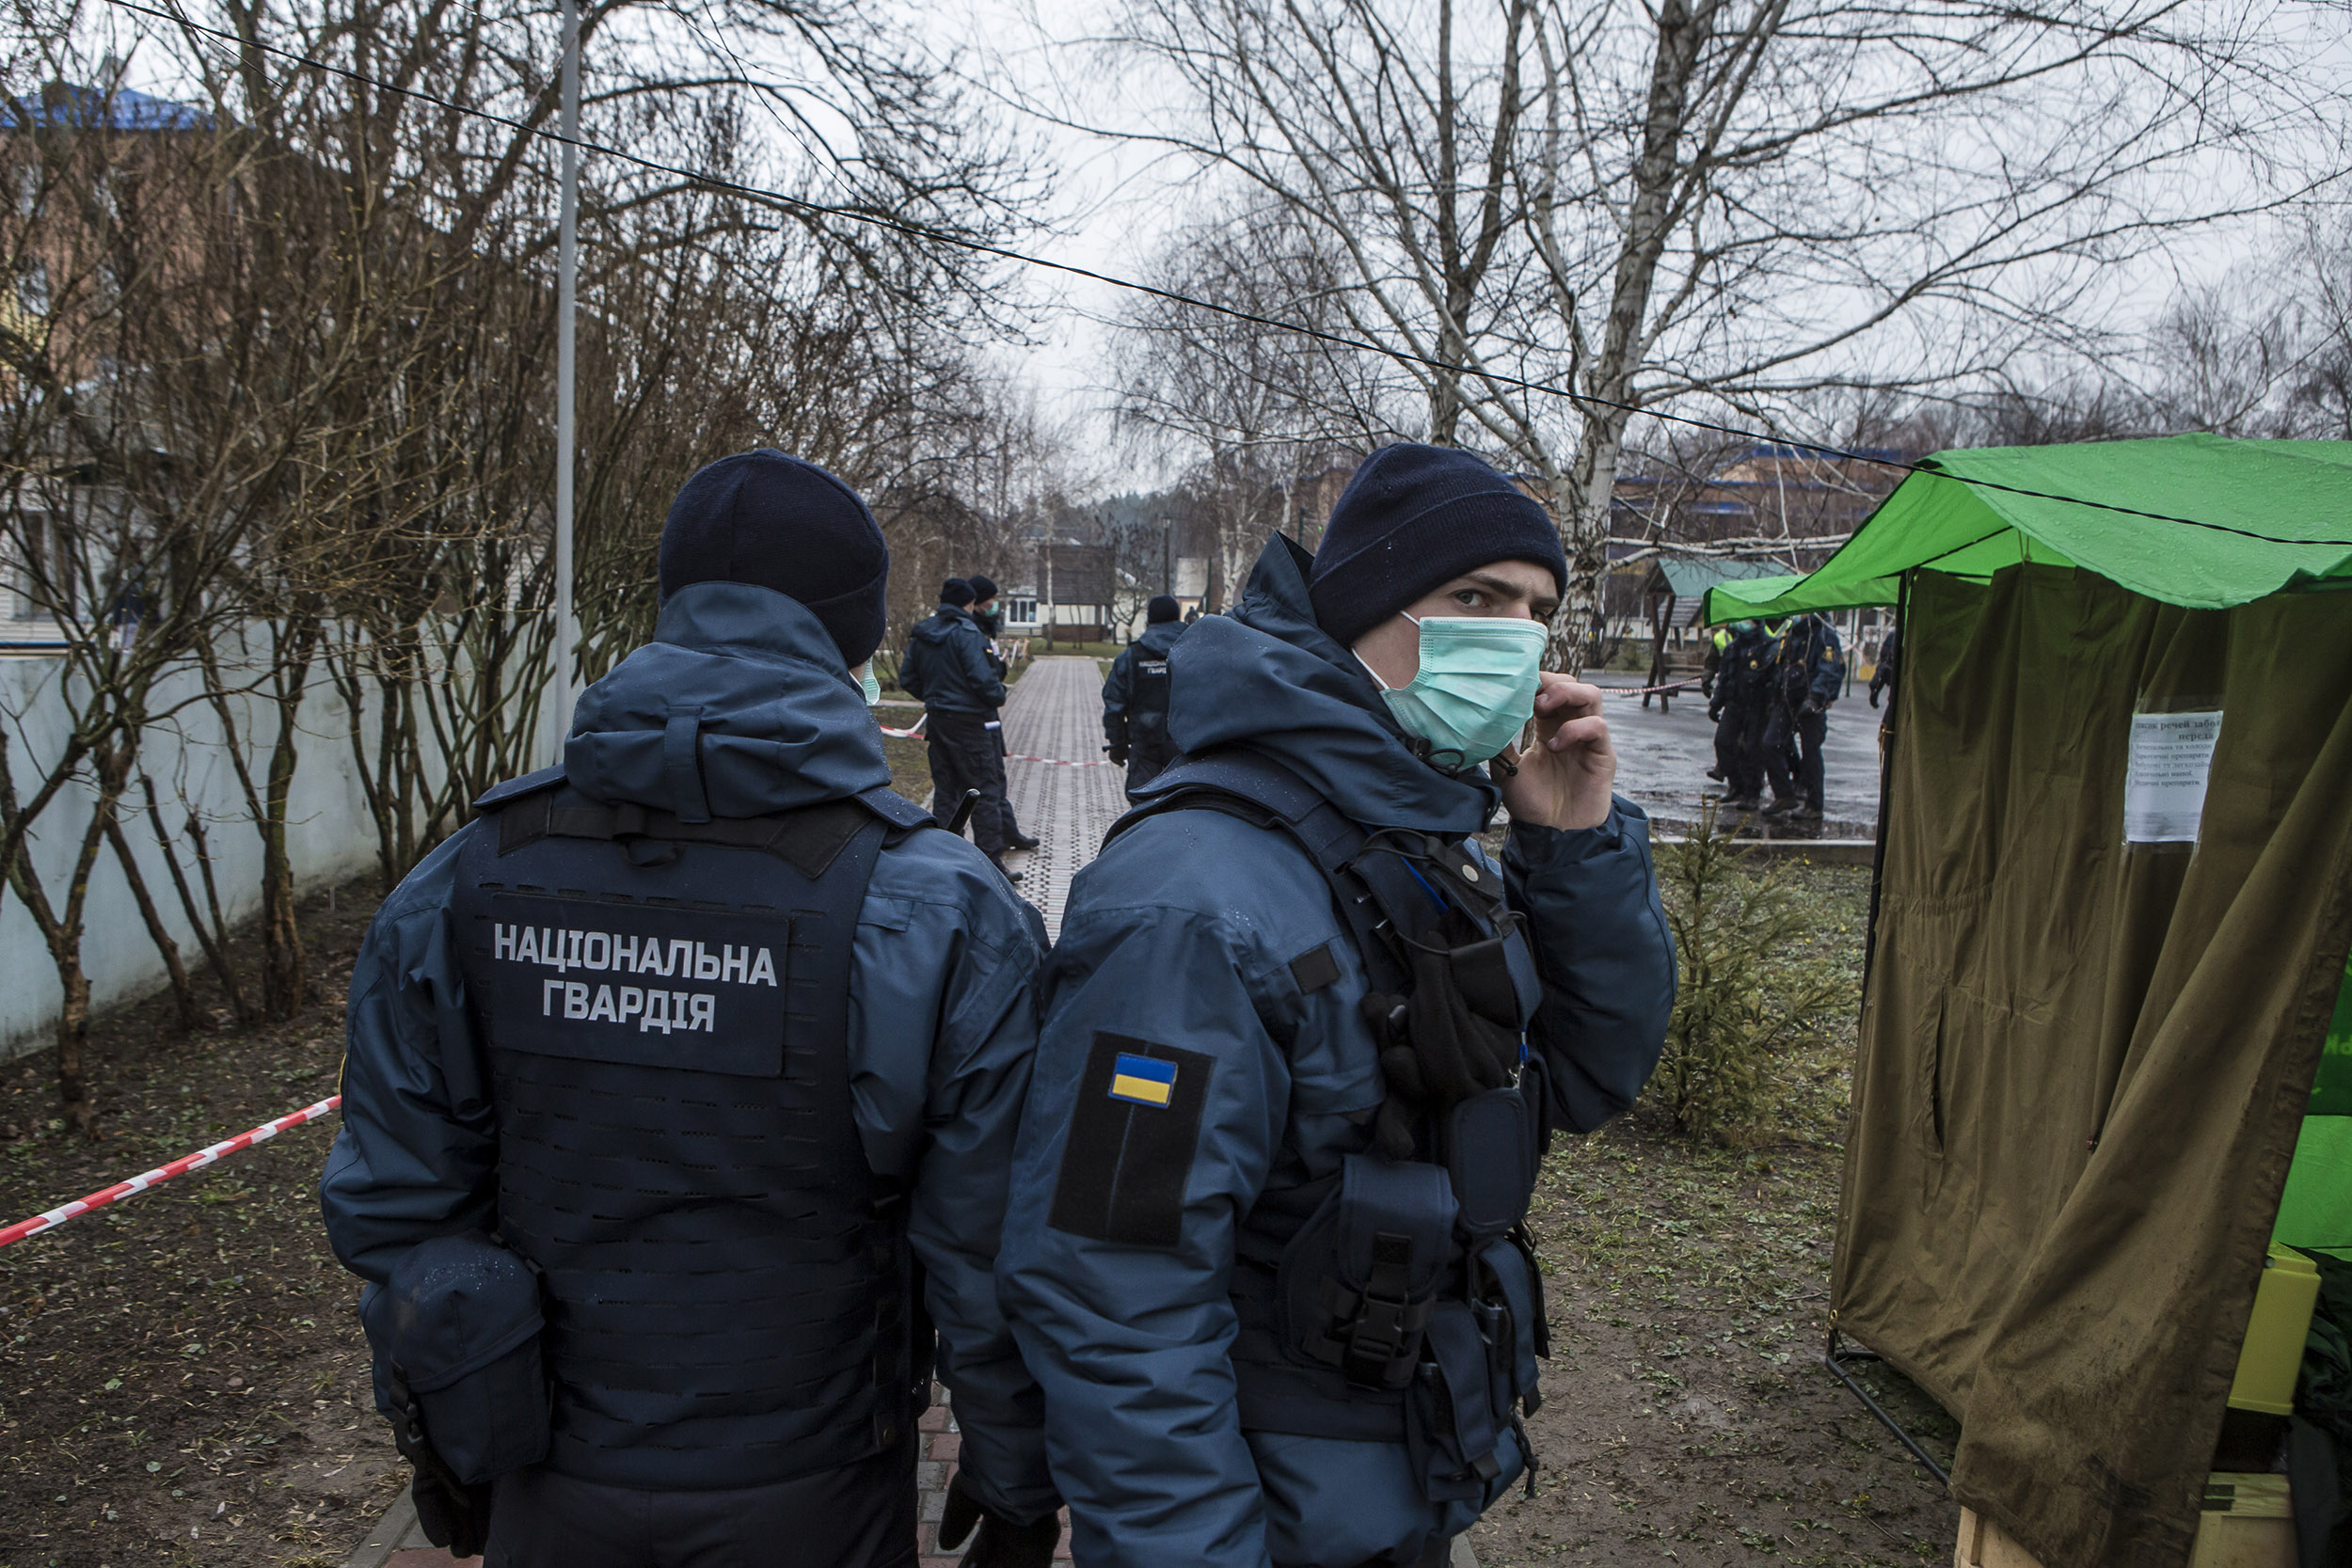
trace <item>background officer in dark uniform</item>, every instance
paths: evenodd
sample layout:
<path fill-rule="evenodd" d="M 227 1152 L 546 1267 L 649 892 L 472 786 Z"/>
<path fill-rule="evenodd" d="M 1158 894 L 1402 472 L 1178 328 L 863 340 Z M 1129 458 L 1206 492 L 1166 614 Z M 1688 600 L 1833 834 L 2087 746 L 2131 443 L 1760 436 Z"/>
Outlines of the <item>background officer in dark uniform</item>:
<path fill-rule="evenodd" d="M 1002 617 L 998 586 L 983 573 L 972 573 L 964 579 L 976 596 L 970 611 L 985 638 L 992 664 L 1001 683 L 1010 673 L 1002 647 Z M 1009 848 L 1036 851 L 1041 846 L 1040 841 L 1020 829 L 1007 784 L 1000 808 L 1003 828 Z M 997 721 L 993 731 L 1001 773 L 1007 750 L 1001 707 L 994 716 Z"/>
<path fill-rule="evenodd" d="M 935 613 L 914 626 L 900 664 L 899 686 L 925 703 L 929 762 L 933 781 L 932 812 L 944 823 L 952 820 L 967 791 L 977 789 L 981 797 L 969 818 L 974 840 L 1000 869 L 1009 842 L 1002 810 L 1006 788 L 998 714 L 1008 696 L 999 671 L 969 610 L 975 597 L 968 582 L 951 578 L 943 584 Z"/>
<path fill-rule="evenodd" d="M 1709 718 L 1717 722 L 1714 743 L 1718 773 L 1726 783 L 1725 805 L 1738 809 L 1758 805 L 1766 778 L 1760 752 L 1765 717 L 1767 673 L 1771 643 L 1759 623 L 1740 620 L 1730 625 L 1728 640 L 1720 649 L 1710 689 Z"/>
<path fill-rule="evenodd" d="M 502 785 L 386 900 L 352 976 L 342 1125 L 321 1185 L 336 1253 L 372 1284 L 364 1307 L 384 1399 L 419 1463 L 420 1511 L 469 1550 L 488 1503 L 488 1563 L 587 1568 L 756 1563 L 781 1568 L 910 1568 L 916 1561 L 914 1462 L 934 1344 L 963 1434 L 955 1518 L 981 1517 L 982 1560 L 1046 1566 L 1057 1530 L 1035 1386 L 997 1309 L 992 1269 L 1012 1144 L 1034 1047 L 1033 979 L 1044 953 L 1041 926 L 977 851 L 895 794 L 859 678 L 882 633 L 887 549 L 864 503 L 824 470 L 766 449 L 720 460 L 683 486 L 662 534 L 657 633 L 581 697 L 561 767 Z"/>
<path fill-rule="evenodd" d="M 1175 598 L 1159 594 L 1148 602 L 1144 635 L 1117 657 L 1102 689 L 1104 728 L 1110 761 L 1126 766 L 1126 787 L 1131 794 L 1157 775 L 1177 753 L 1168 736 L 1168 656 L 1185 628 Z"/>
<path fill-rule="evenodd" d="M 1837 700 L 1845 671 L 1838 636 L 1823 617 L 1807 613 L 1785 626 L 1774 649 L 1769 689 L 1771 709 L 1763 743 L 1763 759 L 1774 798 L 1763 814 L 1818 822 L 1825 809 L 1825 769 L 1821 750 L 1825 736 L 1827 707 Z"/>
<path fill-rule="evenodd" d="M 1056 954 L 998 1272 L 1021 1345 L 1045 1390 L 1052 1468 L 1072 1512 L 1076 1560 L 1132 1568 L 1322 1568 L 1443 1563 L 1449 1544 L 1521 1475 L 1544 1321 L 1537 1277 L 1516 1232 L 1550 1129 L 1592 1130 L 1630 1104 L 1658 1058 L 1674 993 L 1673 956 L 1640 809 L 1611 795 L 1615 763 L 1596 689 L 1537 670 L 1565 563 L 1549 516 L 1504 477 L 1461 451 L 1400 444 L 1367 458 L 1335 508 L 1317 556 L 1277 534 L 1232 613 L 1198 622 L 1174 647 L 1170 732 L 1182 753 L 1074 882 Z M 1472 837 L 1506 804 L 1515 822 L 1500 866 Z"/>

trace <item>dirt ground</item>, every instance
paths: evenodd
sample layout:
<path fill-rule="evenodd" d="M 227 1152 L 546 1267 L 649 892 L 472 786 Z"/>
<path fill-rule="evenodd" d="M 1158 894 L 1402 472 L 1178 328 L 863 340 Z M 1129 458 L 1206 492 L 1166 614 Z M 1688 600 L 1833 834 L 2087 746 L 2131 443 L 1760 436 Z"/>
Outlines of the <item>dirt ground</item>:
<path fill-rule="evenodd" d="M 1695 1152 L 1645 1112 L 1554 1154 L 1533 1220 L 1549 1276 L 1553 1343 L 1545 1406 L 1529 1423 L 1543 1462 L 1536 1497 L 1499 1504 L 1471 1538 L 1484 1564 L 1921 1563 L 1949 1553 L 1955 1513 L 1937 1486 L 1820 1366 L 1850 1023 L 1840 1022 L 1783 1067 L 1783 1109 L 1753 1148 Z M 316 1218 L 315 1186 L 334 1123 L 307 1127 L 0 1254 L 0 1568 L 338 1564 L 405 1479 L 372 1403 L 354 1280 L 332 1260 Z M 32 1213 L 332 1093 L 341 1058 L 342 999 L 370 902 L 349 888 L 335 913 L 315 900 L 304 919 L 321 1002 L 291 1025 L 173 1038 L 156 1002 L 108 1016 L 97 1033 L 103 1141 L 84 1146 L 59 1131 L 44 1057 L 0 1067 L 0 1217 Z M 1803 871 L 1822 948 L 1858 953 L 1866 878 L 1858 870 Z M 1947 1457 L 1951 1424 L 1891 1373 L 1875 1383 Z M 923 791 L 919 744 L 890 743 L 901 790 Z"/>
<path fill-rule="evenodd" d="M 1514 1497 L 1491 1510 L 1470 1539 L 1486 1568 L 1566 1561 L 1597 1564 L 1901 1564 L 1949 1559 L 1958 1514 L 1941 1487 L 1821 1365 L 1852 1022 L 1849 1007 L 1806 1049 L 1779 1065 L 1780 1110 L 1746 1150 L 1698 1150 L 1668 1135 L 1661 1117 L 1645 1107 L 1592 1137 L 1557 1144 L 1530 1219 L 1547 1277 L 1552 1343 L 1544 1406 L 1527 1424 L 1543 1464 L 1534 1498 Z M 1810 912 L 1815 952 L 1840 959 L 1857 985 L 1868 873 L 1859 867 L 1792 868 Z M 1873 1368 L 1865 1381 L 1947 1465 L 1957 1430 L 1942 1411 L 1892 1370 Z"/>
<path fill-rule="evenodd" d="M 356 1314 L 358 1283 L 333 1261 L 318 1222 L 314 1184 L 337 1124 L 329 1117 L 0 1252 L 0 1568 L 127 1568 L 131 1564 L 336 1564 L 404 1480 L 369 1392 L 368 1363 Z M 12 1221 L 146 1169 L 334 1093 L 342 1053 L 342 994 L 373 898 L 355 887 L 330 914 L 322 898 L 306 911 L 305 933 L 320 1003 L 287 1026 L 175 1038 L 159 1000 L 103 1019 L 92 1052 L 103 1131 L 99 1143 L 83 1144 L 53 1122 L 56 1101 L 45 1055 L 0 1067 L 0 1208 Z"/>

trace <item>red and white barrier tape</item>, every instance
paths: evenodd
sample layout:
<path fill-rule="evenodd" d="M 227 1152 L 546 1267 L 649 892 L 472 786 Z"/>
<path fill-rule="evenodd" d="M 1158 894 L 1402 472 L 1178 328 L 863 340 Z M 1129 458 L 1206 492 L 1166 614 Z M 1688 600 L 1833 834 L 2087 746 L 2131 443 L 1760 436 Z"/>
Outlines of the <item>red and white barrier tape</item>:
<path fill-rule="evenodd" d="M 224 1156 L 271 1139 L 279 1132 L 324 1117 L 340 1107 L 342 1096 L 338 1094 L 215 1145 L 51 1211 L 0 1229 L 0 1247 L 56 1227 L 78 1215 L 110 1204 L 168 1180 L 211 1164 Z"/>
<path fill-rule="evenodd" d="M 1057 766 L 1079 768 L 1120 766 L 1105 758 L 1084 760 L 1073 760 L 1037 756 L 1020 753 L 1007 753 L 1008 760 L 1016 760 Z"/>
<path fill-rule="evenodd" d="M 1699 684 L 1702 677 L 1692 677 L 1665 685 L 1632 689 L 1600 688 L 1604 695 L 1613 697 L 1628 697 L 1664 692 L 1668 693 Z"/>
<path fill-rule="evenodd" d="M 898 729 L 885 725 L 879 726 L 884 736 L 900 738 L 926 738 L 923 733 L 925 720 L 918 720 L 913 727 L 906 729 Z"/>

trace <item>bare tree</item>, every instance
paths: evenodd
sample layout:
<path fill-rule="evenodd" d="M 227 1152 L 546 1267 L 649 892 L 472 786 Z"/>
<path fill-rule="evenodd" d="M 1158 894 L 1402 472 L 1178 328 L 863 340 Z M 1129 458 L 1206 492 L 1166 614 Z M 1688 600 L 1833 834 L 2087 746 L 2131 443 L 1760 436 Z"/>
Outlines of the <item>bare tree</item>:
<path fill-rule="evenodd" d="M 1293 513 L 1298 480 L 1397 436 L 1397 401 L 1376 356 L 1160 296 L 1143 298 L 1117 320 L 1111 353 L 1118 420 L 1132 441 L 1183 465 L 1184 485 L 1208 521 L 1213 544 L 1212 609 L 1226 609 L 1237 598 L 1251 558 L 1270 531 L 1300 524 Z M 1146 277 L 1169 294 L 1221 303 L 1258 315 L 1331 330 L 1348 325 L 1340 299 L 1346 285 L 1345 267 L 1325 252 L 1322 237 L 1279 208 L 1259 203 L 1224 221 L 1206 220 L 1180 231 L 1155 259 Z"/>
<path fill-rule="evenodd" d="M 1421 388 L 1433 439 L 1454 439 L 1458 417 L 1535 483 L 1561 520 L 1573 574 L 1553 634 L 1556 659 L 1574 668 L 1597 619 L 1614 483 L 1629 419 L 1646 409 L 1769 421 L 1826 388 L 1950 388 L 1999 367 L 2028 345 L 2091 346 L 2115 269 L 2179 230 L 2275 202 L 2289 171 L 2266 161 L 2324 117 L 2328 84 L 2254 4 L 2129 0 L 2045 8 L 1946 0 L 1891 9 L 1820 0 L 1620 0 L 1574 8 L 1546 0 L 1403 7 L 1374 0 L 1134 0 L 1125 43 L 1172 71 L 1193 102 L 1192 128 L 1171 139 L 1200 162 L 1233 171 L 1327 241 L 1351 272 L 1340 303 L 1353 332 L 1376 341 Z"/>

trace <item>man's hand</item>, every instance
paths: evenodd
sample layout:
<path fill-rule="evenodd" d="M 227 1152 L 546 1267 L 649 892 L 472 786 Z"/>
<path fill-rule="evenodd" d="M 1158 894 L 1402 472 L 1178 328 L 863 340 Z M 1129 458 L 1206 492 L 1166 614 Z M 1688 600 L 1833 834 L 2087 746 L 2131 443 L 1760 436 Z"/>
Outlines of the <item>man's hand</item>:
<path fill-rule="evenodd" d="M 1877 709 L 1880 705 L 1881 689 L 1874 683 L 1868 689 L 1868 705 L 1873 709 Z"/>
<path fill-rule="evenodd" d="M 1557 673 L 1545 673 L 1535 700 L 1534 742 L 1525 750 L 1506 749 L 1502 758 L 1517 766 L 1517 774 L 1501 779 L 1502 801 L 1516 821 L 1558 829 L 1597 828 L 1609 817 L 1616 759 L 1601 710 L 1601 689 Z"/>
<path fill-rule="evenodd" d="M 1060 1527 L 1057 1516 L 1050 1513 L 1030 1525 L 1014 1525 L 987 1511 L 964 1487 L 961 1473 L 950 1484 L 939 1528 L 938 1544 L 942 1552 L 955 1551 L 977 1525 L 978 1534 L 962 1560 L 966 1568 L 1051 1568 L 1054 1549 L 1059 1540 Z"/>
<path fill-rule="evenodd" d="M 1124 766 L 1129 760 L 1129 747 L 1125 742 L 1109 744 L 1105 749 L 1108 760 L 1115 765 Z"/>

